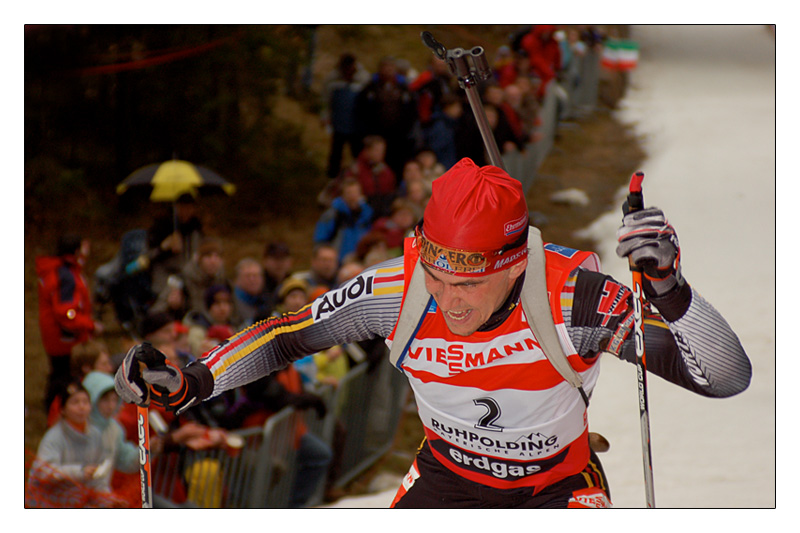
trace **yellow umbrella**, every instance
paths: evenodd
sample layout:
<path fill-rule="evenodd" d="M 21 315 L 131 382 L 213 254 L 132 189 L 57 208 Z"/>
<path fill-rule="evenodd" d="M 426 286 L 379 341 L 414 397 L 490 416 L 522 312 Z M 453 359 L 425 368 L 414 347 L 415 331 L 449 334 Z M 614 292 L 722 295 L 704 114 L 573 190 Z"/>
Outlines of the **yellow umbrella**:
<path fill-rule="evenodd" d="M 133 172 L 122 182 L 118 185 L 116 190 L 118 194 L 124 194 L 130 187 L 143 186 L 152 186 L 150 200 L 156 202 L 175 202 L 182 194 L 190 194 L 195 197 L 200 189 L 213 188 L 219 188 L 229 195 L 233 195 L 236 190 L 235 186 L 210 169 L 181 160 L 174 159 L 164 162 L 145 166 Z"/>

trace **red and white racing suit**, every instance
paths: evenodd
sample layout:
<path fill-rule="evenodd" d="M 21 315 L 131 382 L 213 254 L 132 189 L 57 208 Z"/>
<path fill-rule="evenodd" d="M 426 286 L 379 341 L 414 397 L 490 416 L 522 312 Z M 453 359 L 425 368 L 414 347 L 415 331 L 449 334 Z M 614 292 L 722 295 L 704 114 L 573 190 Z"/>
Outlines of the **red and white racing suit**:
<path fill-rule="evenodd" d="M 590 458 L 586 405 L 580 393 L 566 382 L 550 363 L 529 327 L 521 305 L 511 301 L 509 315 L 491 331 L 478 331 L 466 338 L 450 332 L 433 299 L 409 347 L 398 363 L 412 387 L 429 447 L 436 460 L 463 478 L 499 489 L 529 487 L 533 493 L 583 470 Z M 547 287 L 559 339 L 572 366 L 582 377 L 586 393 L 590 395 L 599 374 L 598 357 L 581 358 L 570 341 L 563 319 L 561 300 L 573 298 L 575 279 L 568 276 L 580 266 L 597 269 L 599 262 L 594 254 L 545 246 L 547 265 Z M 417 258 L 416 249 L 409 245 L 405 251 L 404 272 L 412 272 Z M 615 311 L 620 316 L 627 309 L 624 292 Z"/>
<path fill-rule="evenodd" d="M 507 301 L 480 330 L 466 338 L 450 334 L 433 298 L 413 340 L 397 364 L 412 386 L 427 438 L 394 504 L 422 505 L 425 498 L 434 507 L 487 505 L 554 506 L 603 506 L 609 504 L 601 467 L 589 449 L 586 405 L 580 394 L 563 380 L 548 361 L 528 325 L 519 301 L 522 277 Z M 214 396 L 273 372 L 306 355 L 334 345 L 380 337 L 391 340 L 416 255 L 408 244 L 403 257 L 375 266 L 293 314 L 261 322 L 242 331 L 197 361 L 211 372 L 213 384 L 204 369 L 185 368 L 185 373 L 200 376 L 200 397 Z M 678 385 L 707 396 L 730 396 L 748 387 L 751 365 L 735 334 L 718 312 L 687 285 L 656 302 L 661 315 L 651 315 L 644 321 L 650 371 Z M 561 344 L 574 369 L 580 373 L 589 396 L 599 375 L 598 355 L 609 349 L 625 360 L 636 361 L 629 335 L 632 309 L 630 289 L 595 270 L 600 266 L 595 255 L 550 244 L 545 245 L 549 298 Z"/>

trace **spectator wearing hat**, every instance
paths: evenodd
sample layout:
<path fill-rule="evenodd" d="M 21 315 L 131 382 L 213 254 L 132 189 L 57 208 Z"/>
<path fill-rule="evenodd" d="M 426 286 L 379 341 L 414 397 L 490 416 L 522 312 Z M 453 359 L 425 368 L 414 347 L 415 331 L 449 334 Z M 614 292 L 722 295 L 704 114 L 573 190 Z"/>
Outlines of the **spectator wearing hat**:
<path fill-rule="evenodd" d="M 115 418 L 120 409 L 120 401 L 115 389 L 113 376 L 104 372 L 92 371 L 83 378 L 82 384 L 89 394 L 92 407 L 89 418 L 89 424 L 100 430 L 104 457 L 110 461 L 111 468 L 106 469 L 100 474 L 95 473 L 95 477 L 102 478 L 112 491 L 128 501 L 131 506 L 141 507 L 139 475 L 139 456 L 138 447 L 126 439 L 124 429 Z"/>
<path fill-rule="evenodd" d="M 210 238 L 203 241 L 198 250 L 197 256 L 187 263 L 183 270 L 182 275 L 189 298 L 189 311 L 203 313 L 206 309 L 204 300 L 206 290 L 215 285 L 222 284 L 228 284 L 225 275 L 222 241 L 216 238 Z"/>
<path fill-rule="evenodd" d="M 263 296 L 265 300 L 266 314 L 272 311 L 277 304 L 278 300 L 277 292 L 280 285 L 290 274 L 294 265 L 294 258 L 287 244 L 281 241 L 270 241 L 265 247 L 261 262 L 264 274 L 264 281 Z"/>
<path fill-rule="evenodd" d="M 277 316 L 287 312 L 297 312 L 308 303 L 309 291 L 309 286 L 304 280 L 294 277 L 289 277 L 281 285 L 278 292 L 279 299 L 279 303 L 273 314 Z"/>

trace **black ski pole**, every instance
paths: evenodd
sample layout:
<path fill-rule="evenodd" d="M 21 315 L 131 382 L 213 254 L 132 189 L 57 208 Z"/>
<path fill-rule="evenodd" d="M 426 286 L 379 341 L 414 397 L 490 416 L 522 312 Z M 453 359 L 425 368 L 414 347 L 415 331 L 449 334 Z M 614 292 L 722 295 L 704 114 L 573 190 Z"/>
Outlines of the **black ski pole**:
<path fill-rule="evenodd" d="M 654 508 L 655 506 L 651 448 L 650 443 L 650 431 L 646 368 L 646 354 L 645 350 L 643 316 L 644 298 L 642 287 L 643 265 L 637 265 L 629 260 L 629 267 L 632 275 L 634 314 L 634 335 L 637 363 L 637 374 L 640 420 L 646 497 L 647 508 Z M 645 208 L 642 190 L 643 172 L 639 171 L 633 174 L 629 187 L 629 193 L 623 207 L 623 215 Z"/>
<path fill-rule="evenodd" d="M 465 90 L 471 108 L 475 117 L 490 160 L 492 165 L 505 170 L 501 156 L 479 95 L 477 85 L 479 81 L 489 79 L 492 75 L 492 70 L 485 57 L 484 49 L 478 45 L 467 51 L 461 48 L 448 49 L 436 40 L 430 32 L 424 30 L 421 34 L 422 42 L 440 59 L 446 62 L 452 74 L 456 76 L 460 87 Z"/>

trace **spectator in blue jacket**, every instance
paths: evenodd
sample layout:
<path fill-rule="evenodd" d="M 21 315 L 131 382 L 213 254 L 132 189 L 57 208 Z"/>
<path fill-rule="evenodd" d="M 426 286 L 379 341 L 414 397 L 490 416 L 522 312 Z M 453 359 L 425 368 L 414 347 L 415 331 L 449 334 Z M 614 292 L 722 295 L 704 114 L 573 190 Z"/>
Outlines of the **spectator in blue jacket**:
<path fill-rule="evenodd" d="M 321 216 L 316 225 L 313 240 L 315 244 L 327 243 L 335 247 L 338 251 L 339 262 L 342 263 L 347 256 L 355 251 L 359 241 L 371 228 L 373 220 L 373 210 L 367 202 L 362 192 L 361 185 L 357 179 L 348 177 L 342 181 L 341 194 L 333 200 L 332 205 Z"/>
<path fill-rule="evenodd" d="M 92 408 L 89 417 L 89 423 L 100 430 L 104 457 L 110 460 L 110 468 L 101 473 L 95 472 L 95 477 L 102 479 L 103 486 L 110 487 L 113 471 L 118 470 L 124 473 L 134 473 L 139 471 L 139 452 L 137 447 L 126 439 L 124 429 L 115 419 L 121 404 L 115 389 L 112 375 L 104 372 L 92 371 L 83 379 L 82 384 L 89 394 Z"/>
<path fill-rule="evenodd" d="M 448 94 L 441 99 L 441 110 L 435 111 L 432 115 L 430 123 L 424 132 L 423 140 L 426 146 L 436 154 L 436 158 L 447 170 L 458 161 L 458 154 L 456 146 L 456 130 L 458 126 L 458 122 L 463 113 L 462 101 L 456 94 Z"/>

